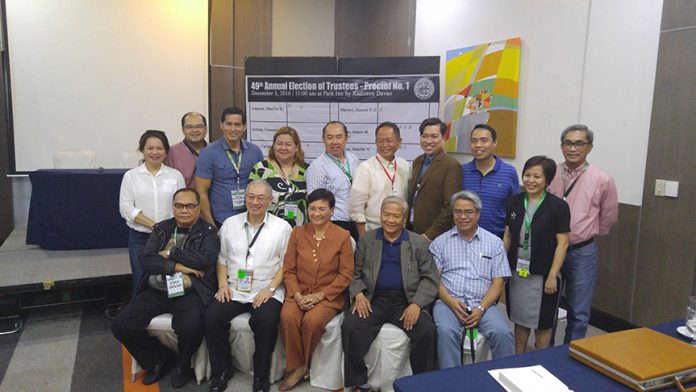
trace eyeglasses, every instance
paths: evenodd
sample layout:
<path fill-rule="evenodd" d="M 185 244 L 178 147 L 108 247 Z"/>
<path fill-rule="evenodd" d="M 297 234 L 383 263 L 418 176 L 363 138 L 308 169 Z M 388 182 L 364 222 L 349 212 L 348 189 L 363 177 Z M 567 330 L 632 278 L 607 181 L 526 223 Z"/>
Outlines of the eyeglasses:
<path fill-rule="evenodd" d="M 184 210 L 184 209 L 188 210 L 192 210 L 199 206 L 199 204 L 190 204 L 174 203 L 174 208 L 177 210 Z"/>
<path fill-rule="evenodd" d="M 472 209 L 462 210 L 456 209 L 454 210 L 453 211 L 455 216 L 461 216 L 463 215 L 470 218 L 470 217 L 474 216 L 477 211 L 478 210 Z"/>
<path fill-rule="evenodd" d="M 570 149 L 574 146 L 575 148 L 579 150 L 585 148 L 586 146 L 591 144 L 592 143 L 588 143 L 581 140 L 573 142 L 569 140 L 564 140 L 561 145 L 563 147 L 561 148 Z"/>
<path fill-rule="evenodd" d="M 207 128 L 206 127 L 206 125 L 202 124 L 198 124 L 194 125 L 190 124 L 188 124 L 184 126 L 184 129 L 188 130 L 199 129 L 199 130 Z"/>
<path fill-rule="evenodd" d="M 260 195 L 247 194 L 245 197 L 247 201 L 251 202 L 256 201 L 263 203 L 270 198 L 268 196 Z"/>

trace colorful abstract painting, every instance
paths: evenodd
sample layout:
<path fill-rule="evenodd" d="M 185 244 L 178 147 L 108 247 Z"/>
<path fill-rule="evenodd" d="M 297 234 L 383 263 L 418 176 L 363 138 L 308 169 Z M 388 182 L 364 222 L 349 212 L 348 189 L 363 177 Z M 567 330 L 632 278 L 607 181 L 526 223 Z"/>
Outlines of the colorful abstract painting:
<path fill-rule="evenodd" d="M 476 124 L 485 123 L 495 128 L 498 136 L 496 155 L 513 159 L 515 155 L 521 39 L 517 37 L 498 42 L 488 43 L 447 51 L 446 58 L 445 97 L 445 120 L 448 124 L 445 146 L 447 152 L 470 153 L 469 140 L 470 131 Z"/>

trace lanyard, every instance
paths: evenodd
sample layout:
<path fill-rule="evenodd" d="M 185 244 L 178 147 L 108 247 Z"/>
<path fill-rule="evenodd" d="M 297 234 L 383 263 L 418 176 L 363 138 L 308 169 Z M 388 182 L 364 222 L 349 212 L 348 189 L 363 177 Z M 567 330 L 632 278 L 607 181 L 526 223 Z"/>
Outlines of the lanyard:
<path fill-rule="evenodd" d="M 261 224 L 261 225 L 253 237 L 253 239 L 248 244 L 245 261 L 245 270 L 248 266 L 248 259 L 251 254 L 250 250 L 253 246 L 255 243 L 261 231 L 265 224 L 265 222 Z M 247 237 L 247 242 L 249 239 L 249 233 L 248 229 L 249 225 L 248 223 L 245 223 L 245 230 Z"/>
<path fill-rule="evenodd" d="M 347 170 L 339 160 L 332 155 L 328 153 L 325 153 L 340 169 L 348 178 L 352 185 L 352 181 L 353 179 L 351 173 L 349 160 L 348 160 L 346 156 L 346 160 Z"/>
<path fill-rule="evenodd" d="M 284 171 L 282 167 L 282 165 L 279 161 L 275 161 L 278 163 L 278 168 L 282 174 L 283 178 L 280 179 L 287 184 L 288 188 L 288 189 L 292 188 L 292 181 L 289 177 Z M 290 170 L 290 175 L 292 175 L 292 170 L 294 167 L 295 163 L 294 160 Z"/>
<path fill-rule="evenodd" d="M 525 214 L 524 217 L 524 236 L 523 249 L 525 258 L 529 260 L 529 240 L 530 236 L 531 220 L 528 213 L 528 194 L 525 194 L 524 199 Z M 531 214 L 532 218 L 536 212 L 539 208 L 545 199 L 548 192 L 544 191 L 535 208 L 534 213 Z"/>
<path fill-rule="evenodd" d="M 243 151 L 242 150 L 240 146 L 240 151 L 239 153 L 237 162 L 235 162 L 229 149 L 226 151 L 234 170 L 237 172 L 237 187 L 239 190 L 240 186 L 240 178 L 241 174 L 240 169 L 241 168 Z"/>
<path fill-rule="evenodd" d="M 570 193 L 579 179 L 586 170 L 588 166 L 588 162 L 584 162 L 583 168 L 581 172 L 570 185 L 564 192 L 563 197 L 564 202 Z M 566 164 L 562 171 L 562 179 L 565 189 L 565 174 L 567 166 L 567 164 Z"/>
<path fill-rule="evenodd" d="M 386 167 L 384 166 L 378 156 L 376 158 L 378 162 L 382 168 L 386 176 L 389 180 L 391 184 L 392 192 L 393 193 L 395 192 L 394 188 L 394 184 L 397 173 L 397 162 L 395 157 L 394 162 L 394 172 L 393 176 L 390 176 L 388 171 Z"/>

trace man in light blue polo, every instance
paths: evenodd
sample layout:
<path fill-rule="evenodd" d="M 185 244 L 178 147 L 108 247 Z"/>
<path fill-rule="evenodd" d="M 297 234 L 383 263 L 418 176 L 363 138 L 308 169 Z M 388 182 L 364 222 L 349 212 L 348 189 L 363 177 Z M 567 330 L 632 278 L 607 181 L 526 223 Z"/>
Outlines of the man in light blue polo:
<path fill-rule="evenodd" d="M 468 191 L 459 191 L 450 198 L 455 226 L 450 230 L 439 236 L 431 243 L 430 250 L 440 272 L 439 299 L 435 302 L 433 313 L 437 331 L 439 365 L 442 369 L 461 365 L 461 339 L 464 328 L 478 328 L 490 345 L 493 359 L 504 357 L 514 354 L 514 337 L 506 318 L 496 305 L 504 287 L 504 279 L 511 274 L 502 240 L 478 225 L 482 210 L 481 199 L 475 194 Z"/>
<path fill-rule="evenodd" d="M 224 136 L 209 145 L 201 151 L 196 164 L 196 187 L 201 197 L 201 214 L 205 220 L 215 224 L 219 228 L 226 218 L 245 211 L 245 200 L 244 193 L 249 180 L 249 175 L 255 164 L 263 160 L 263 155 L 259 147 L 252 143 L 241 139 L 246 129 L 246 120 L 245 113 L 239 107 L 229 107 L 222 112 L 220 128 Z"/>
<path fill-rule="evenodd" d="M 479 225 L 483 228 L 501 238 L 505 229 L 505 204 L 508 199 L 519 192 L 519 178 L 515 168 L 493 154 L 497 145 L 497 135 L 494 128 L 486 124 L 477 124 L 470 133 L 470 147 L 475 159 L 463 165 L 462 174 L 462 189 L 474 192 L 480 197 L 483 207 L 480 217 Z"/>

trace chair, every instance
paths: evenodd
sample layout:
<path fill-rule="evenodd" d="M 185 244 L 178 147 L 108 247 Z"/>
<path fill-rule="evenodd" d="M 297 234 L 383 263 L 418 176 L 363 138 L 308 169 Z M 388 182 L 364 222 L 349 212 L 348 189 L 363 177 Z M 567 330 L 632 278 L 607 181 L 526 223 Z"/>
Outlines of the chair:
<path fill-rule="evenodd" d="M 152 336 L 157 338 L 163 345 L 176 352 L 178 340 L 174 331 L 171 325 L 172 317 L 171 313 L 164 313 L 153 318 L 147 328 L 147 332 Z M 206 378 L 206 371 L 209 372 L 208 353 L 207 347 L 204 340 L 196 353 L 192 357 L 191 363 L 198 385 Z M 136 374 L 142 369 L 135 359 L 136 358 L 132 358 L 131 377 L 131 381 L 135 383 Z"/>
<path fill-rule="evenodd" d="M 409 358 L 410 354 L 410 341 L 406 334 L 396 326 L 388 323 L 383 325 L 377 337 L 371 346 L 365 358 L 368 371 L 368 383 L 372 389 L 387 392 L 394 390 L 392 384 L 394 379 L 412 374 Z M 335 390 L 343 387 L 343 356 L 341 336 L 341 324 L 344 317 L 344 313 L 339 313 L 327 324 L 325 333 L 313 354 L 310 370 L 310 384 L 315 387 Z"/>
<path fill-rule="evenodd" d="M 371 389 L 385 392 L 389 392 L 393 391 L 393 381 L 398 378 L 411 375 L 412 371 L 410 364 L 410 340 L 403 330 L 392 324 L 387 323 L 383 325 L 377 337 L 371 346 L 365 359 L 368 370 L 368 383 Z"/>
<path fill-rule="evenodd" d="M 315 387 L 335 390 L 343 387 L 343 356 L 341 334 L 341 327 L 344 317 L 344 313 L 340 312 L 325 326 L 325 331 L 312 356 L 310 368 L 310 384 Z"/>
<path fill-rule="evenodd" d="M 462 363 L 463 365 L 486 361 L 492 359 L 492 353 L 490 347 L 485 338 L 477 329 L 474 329 L 473 336 L 475 337 L 473 340 L 474 344 L 472 353 L 472 348 L 471 330 L 465 328 L 463 329 L 462 344 Z"/>
<path fill-rule="evenodd" d="M 85 149 L 65 149 L 54 153 L 54 167 L 57 169 L 88 169 L 96 167 L 96 154 L 94 151 Z"/>

